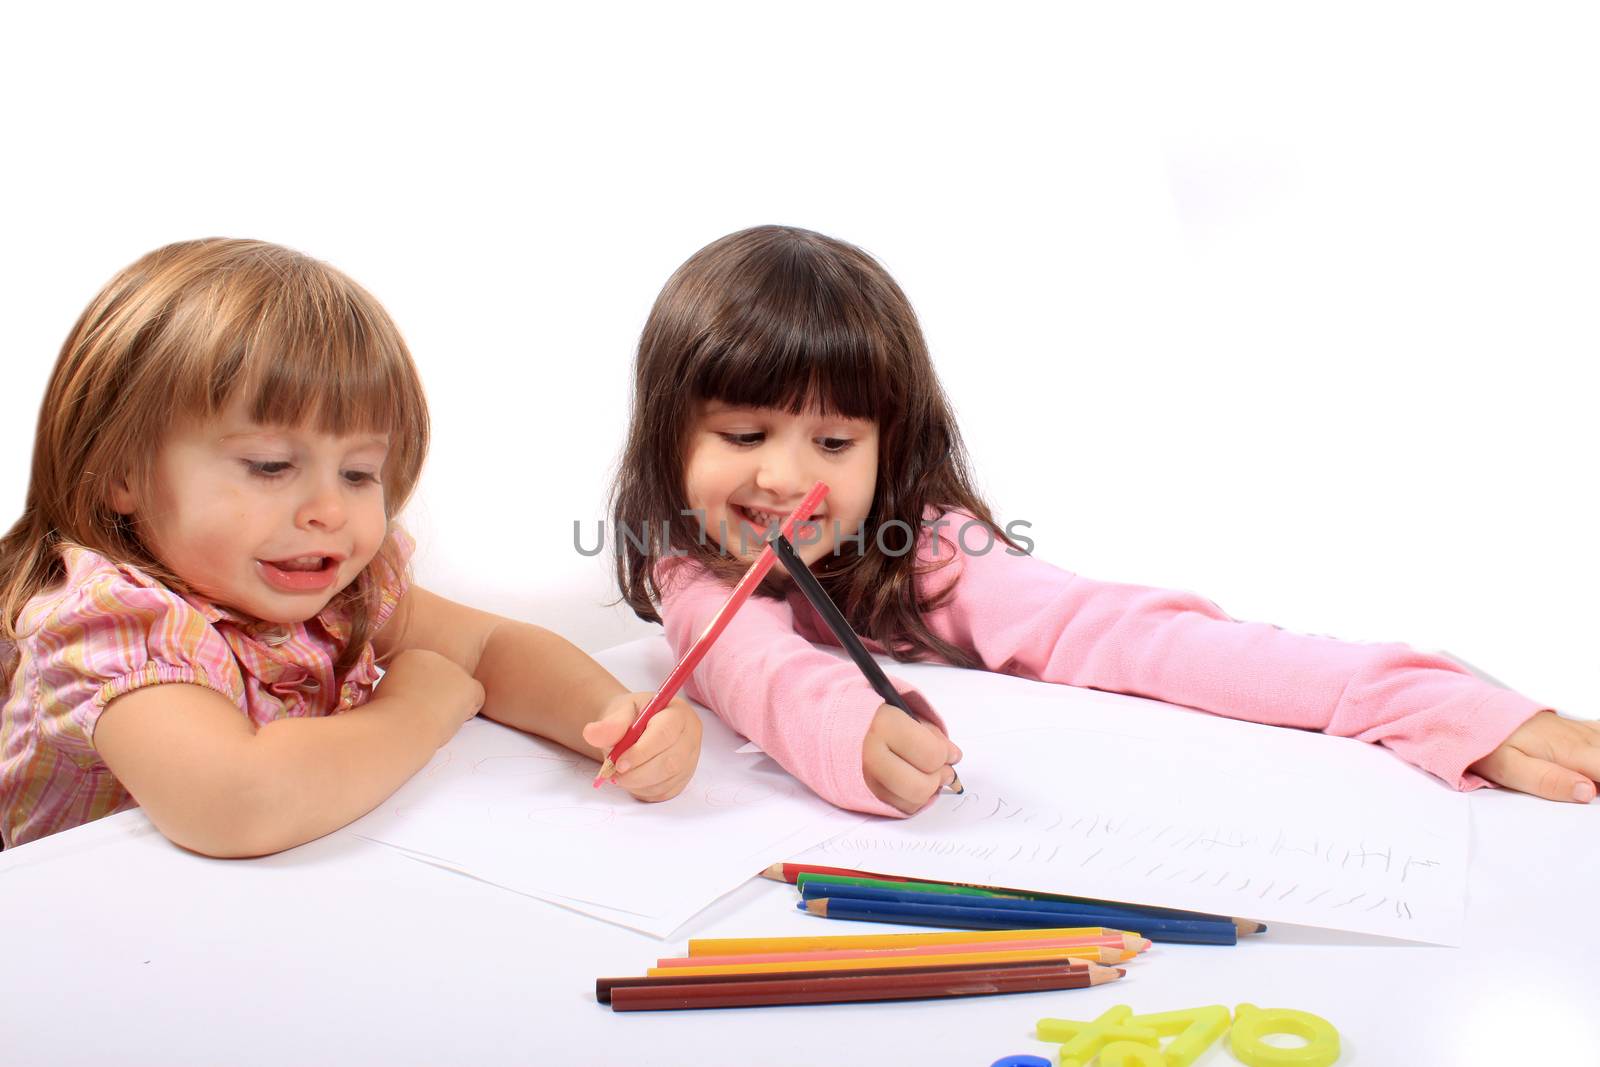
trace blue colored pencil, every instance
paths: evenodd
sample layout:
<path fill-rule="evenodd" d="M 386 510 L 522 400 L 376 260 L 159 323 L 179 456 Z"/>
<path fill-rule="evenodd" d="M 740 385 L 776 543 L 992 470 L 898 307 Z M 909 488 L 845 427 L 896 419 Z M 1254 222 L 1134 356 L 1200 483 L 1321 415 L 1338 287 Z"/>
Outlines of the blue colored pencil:
<path fill-rule="evenodd" d="M 1033 911 L 1060 911 L 1075 914 L 1094 914 L 1129 922 L 1194 922 L 1233 926 L 1237 930 L 1233 920 L 1225 917 L 1201 915 L 1161 915 L 1152 910 L 1094 901 L 1068 902 L 1031 898 L 961 896 L 911 888 L 876 887 L 813 880 L 800 887 L 802 900 L 825 898 L 873 900 L 911 903 Z"/>
<path fill-rule="evenodd" d="M 958 888 L 968 904 L 973 899 L 1005 899 L 1044 902 L 1071 906 L 1071 910 L 1106 909 L 1138 916 L 1233 923 L 1240 936 L 1265 930 L 1264 924 L 1251 920 L 1241 920 L 1225 915 L 1181 910 L 1093 898 L 1086 898 L 1036 891 L 965 885 L 961 883 L 917 881 L 913 879 L 869 881 L 857 876 L 842 877 L 824 874 L 800 873 L 793 882 L 804 897 L 807 886 L 837 886 L 837 891 L 813 893 L 812 896 L 851 896 L 856 888 L 886 889 L 896 892 L 924 892 L 948 897 L 939 887 Z"/>
<path fill-rule="evenodd" d="M 935 894 L 902 894 L 907 897 L 937 897 L 938 903 L 853 896 L 815 897 L 800 901 L 798 909 L 822 917 L 964 929 L 1011 929 L 1092 926 L 1111 927 L 1133 931 L 1155 942 L 1236 945 L 1238 933 L 1232 923 L 1165 919 L 1094 909 L 1073 909 L 1063 906 L 1046 906 L 1044 902 L 983 900 L 979 905 L 951 904 L 948 897 Z"/>
<path fill-rule="evenodd" d="M 1134 930 L 1154 940 L 1164 940 L 1155 933 L 1190 931 L 1231 930 L 1237 937 L 1238 929 L 1230 919 L 1186 919 L 1157 916 L 1134 909 L 1105 905 L 1076 904 L 1037 900 L 979 897 L 960 897 L 934 892 L 845 885 L 830 886 L 809 881 L 801 890 L 803 900 L 821 899 L 888 902 L 909 904 L 1054 914 L 1097 918 L 1095 923 L 1060 923 L 1056 925 L 1097 925 Z"/>

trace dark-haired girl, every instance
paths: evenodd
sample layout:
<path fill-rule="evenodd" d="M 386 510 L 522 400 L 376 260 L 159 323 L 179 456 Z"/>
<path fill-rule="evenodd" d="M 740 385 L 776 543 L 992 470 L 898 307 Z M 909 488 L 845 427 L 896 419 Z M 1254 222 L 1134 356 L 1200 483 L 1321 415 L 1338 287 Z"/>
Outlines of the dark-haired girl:
<path fill-rule="evenodd" d="M 1237 621 L 1193 594 L 1093 581 L 1031 557 L 1025 539 L 999 527 L 973 487 L 959 434 L 908 300 L 887 273 L 861 249 L 807 230 L 766 225 L 725 236 L 692 255 L 670 278 L 650 312 L 637 354 L 631 427 L 613 499 L 618 576 L 624 598 L 641 618 L 661 622 L 679 654 L 703 631 L 775 521 L 786 515 L 819 479 L 832 489 L 804 535 L 801 553 L 868 646 L 902 660 L 926 660 L 1159 699 L 1242 719 L 1321 731 L 1381 743 L 1460 790 L 1493 782 L 1555 800 L 1592 801 L 1600 771 L 1600 728 L 1558 717 L 1526 697 L 1483 681 L 1453 662 L 1397 644 L 1354 644 Z M 815 646 L 835 643 L 806 601 L 775 571 L 698 667 L 686 689 L 827 800 L 846 808 L 884 814 L 916 812 L 949 780 L 959 755 L 935 710 L 910 686 L 895 682 L 924 723 L 885 705 L 852 664 Z"/>

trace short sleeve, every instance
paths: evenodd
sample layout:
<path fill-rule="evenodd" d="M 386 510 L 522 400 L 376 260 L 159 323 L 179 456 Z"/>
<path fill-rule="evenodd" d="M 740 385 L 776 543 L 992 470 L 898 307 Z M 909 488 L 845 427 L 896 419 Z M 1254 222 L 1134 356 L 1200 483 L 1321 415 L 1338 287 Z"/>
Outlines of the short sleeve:
<path fill-rule="evenodd" d="M 410 587 L 410 564 L 416 548 L 415 539 L 397 523 L 391 525 L 388 540 L 392 550 L 390 556 L 394 562 L 394 566 L 386 569 L 379 583 L 378 607 L 371 621 L 370 632 L 375 633 L 389 620 Z"/>
<path fill-rule="evenodd" d="M 197 609 L 163 586 L 142 584 L 118 570 L 101 571 L 67 595 L 26 640 L 32 647 L 32 675 L 41 740 L 84 768 L 99 762 L 91 740 L 98 718 L 111 701 L 137 689 L 161 683 L 187 683 L 213 689 L 243 708 L 243 679 L 228 643 Z"/>

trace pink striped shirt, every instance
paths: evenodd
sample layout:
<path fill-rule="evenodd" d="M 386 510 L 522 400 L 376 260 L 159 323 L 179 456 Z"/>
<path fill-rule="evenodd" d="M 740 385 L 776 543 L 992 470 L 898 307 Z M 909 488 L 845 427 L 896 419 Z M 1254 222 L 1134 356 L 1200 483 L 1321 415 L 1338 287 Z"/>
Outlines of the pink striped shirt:
<path fill-rule="evenodd" d="M 98 717 L 113 699 L 145 686 L 175 682 L 203 686 L 224 695 L 258 726 L 276 719 L 336 714 L 366 702 L 379 675 L 370 641 L 355 664 L 338 677 L 333 668 L 348 642 L 351 621 L 347 610 L 331 606 L 310 620 L 292 626 L 262 623 L 193 596 L 177 593 L 135 567 L 117 564 L 86 548 L 66 545 L 62 551 L 67 581 L 32 598 L 19 616 L 15 665 L 0 713 L 0 835 L 8 848 L 138 805 L 96 753 L 92 739 Z M 382 590 L 381 605 L 369 627 L 374 634 L 392 613 L 408 586 L 404 576 Z M 415 545 L 403 531 L 392 532 L 405 558 Z"/>

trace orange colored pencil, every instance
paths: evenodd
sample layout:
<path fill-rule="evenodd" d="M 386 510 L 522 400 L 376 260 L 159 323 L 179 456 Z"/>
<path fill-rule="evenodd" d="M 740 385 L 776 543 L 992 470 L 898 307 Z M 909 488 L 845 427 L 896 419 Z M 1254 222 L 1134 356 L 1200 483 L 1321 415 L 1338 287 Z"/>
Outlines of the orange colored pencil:
<path fill-rule="evenodd" d="M 1062 927 L 982 931 L 972 930 L 899 934 L 822 935 L 779 937 L 690 939 L 687 946 L 688 956 L 836 950 L 854 948 L 873 949 L 939 945 L 953 945 L 1024 940 L 1042 940 L 1121 935 L 1127 931 L 1097 927 Z"/>
<path fill-rule="evenodd" d="M 1124 962 L 1138 954 L 1129 951 L 1096 946 L 993 952 L 958 952 L 911 957 L 864 957 L 841 953 L 832 959 L 803 961 L 731 963 L 709 965 L 659 966 L 647 969 L 648 977 L 675 974 L 715 974 L 797 973 L 834 969 L 871 970 L 900 967 L 935 967 L 972 963 L 1010 962 L 1022 960 L 1061 961 L 1081 960 L 1106 965 Z"/>
<path fill-rule="evenodd" d="M 723 964 L 767 962 L 795 962 L 853 957 L 862 958 L 903 958 L 947 954 L 969 947 L 975 952 L 1033 951 L 1085 947 L 1103 947 L 1136 954 L 1150 948 L 1149 940 L 1127 934 L 1100 937 L 976 942 L 964 946 L 957 944 L 875 949 L 852 949 L 780 953 L 705 955 L 662 958 L 657 961 L 657 967 L 712 966 Z"/>

